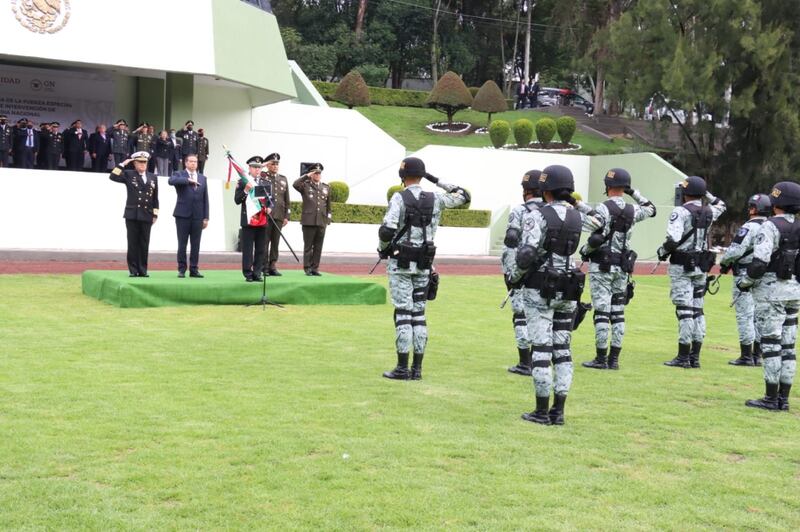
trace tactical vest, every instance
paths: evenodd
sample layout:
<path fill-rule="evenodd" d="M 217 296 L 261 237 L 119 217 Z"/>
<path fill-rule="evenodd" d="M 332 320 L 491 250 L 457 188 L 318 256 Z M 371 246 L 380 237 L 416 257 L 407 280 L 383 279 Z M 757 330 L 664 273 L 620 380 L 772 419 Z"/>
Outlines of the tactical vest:
<path fill-rule="evenodd" d="M 741 255 L 732 265 L 732 270 L 734 275 L 738 275 L 746 270 L 746 265 L 741 265 L 742 258 L 743 259 L 753 254 L 754 248 L 752 247 Z M 751 219 L 747 223 L 755 224 L 760 226 L 766 220 L 762 219 Z M 745 235 L 739 236 L 738 233 L 732 242 L 738 244 L 742 243 Z"/>
<path fill-rule="evenodd" d="M 769 219 L 776 227 L 780 233 L 780 237 L 778 247 L 771 255 L 769 263 L 767 267 L 767 271 L 776 273 L 777 279 L 787 280 L 792 278 L 797 272 L 797 264 L 798 252 L 800 249 L 800 225 L 796 220 L 793 224 L 781 217 L 773 217 Z"/>
<path fill-rule="evenodd" d="M 714 264 L 716 259 L 716 255 L 709 251 L 696 251 L 698 239 L 697 232 L 703 229 L 704 233 L 704 239 L 708 238 L 708 230 L 711 226 L 713 222 L 713 213 L 710 207 L 706 205 L 684 204 L 682 207 L 691 213 L 691 229 L 683 235 L 676 247 L 680 246 L 690 238 L 693 238 L 692 251 L 674 251 L 670 256 L 670 263 L 683 266 L 685 273 L 689 273 L 694 272 L 695 268 L 699 268 L 701 272 L 706 273 L 710 271 Z"/>
<path fill-rule="evenodd" d="M 431 267 L 436 252 L 436 248 L 433 242 L 428 240 L 427 229 L 432 222 L 435 203 L 435 194 L 423 191 L 419 194 L 419 198 L 415 198 L 411 190 L 407 189 L 401 192 L 405 210 L 404 225 L 396 238 L 398 242 L 396 245 L 397 253 L 395 257 L 400 268 L 410 268 L 410 262 L 416 262 L 419 269 L 427 269 Z M 411 227 L 421 228 L 423 235 L 423 241 L 422 245 L 416 245 L 411 242 Z M 406 237 L 404 242 L 399 242 L 404 233 Z"/>
<path fill-rule="evenodd" d="M 610 220 L 610 230 L 603 242 L 592 254 L 587 257 L 592 262 L 598 264 L 601 272 L 607 273 L 611 271 L 611 266 L 619 266 L 626 273 L 633 273 L 637 253 L 628 249 L 627 234 L 634 224 L 635 211 L 633 205 L 627 204 L 624 208 L 620 208 L 616 202 L 610 199 L 603 203 L 609 212 Z M 613 252 L 610 247 L 616 232 L 623 235 L 621 252 Z"/>
<path fill-rule="evenodd" d="M 581 215 L 573 209 L 567 209 L 564 221 L 559 217 L 557 212 L 553 206 L 546 205 L 540 208 L 540 212 L 544 218 L 547 225 L 545 236 L 542 246 L 548 253 L 568 257 L 575 253 L 579 244 L 582 222 Z"/>
<path fill-rule="evenodd" d="M 706 205 L 685 204 L 681 207 L 689 211 L 692 217 L 692 229 L 695 230 L 694 236 L 696 242 L 696 232 L 699 230 L 708 230 L 713 222 L 713 213 L 710 207 Z"/>

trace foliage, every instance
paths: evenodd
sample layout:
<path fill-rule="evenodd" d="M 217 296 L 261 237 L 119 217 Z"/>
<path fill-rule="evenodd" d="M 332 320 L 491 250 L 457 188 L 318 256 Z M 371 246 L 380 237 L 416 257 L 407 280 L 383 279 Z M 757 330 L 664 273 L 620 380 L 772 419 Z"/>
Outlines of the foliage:
<path fill-rule="evenodd" d="M 314 79 L 326 79 L 334 75 L 336 63 L 336 46 L 328 44 L 305 43 L 300 34 L 293 28 L 282 28 L 281 33 L 288 59 L 295 60 L 309 78 Z"/>
<path fill-rule="evenodd" d="M 473 98 L 463 81 L 458 75 L 451 71 L 448 71 L 438 80 L 430 94 L 427 101 L 427 105 L 447 115 L 448 123 L 452 123 L 453 115 L 461 110 L 468 108 L 472 104 Z"/>
<path fill-rule="evenodd" d="M 472 103 L 472 109 L 476 111 L 488 113 L 487 124 L 491 123 L 491 114 L 505 111 L 509 109 L 508 105 L 503 94 L 500 89 L 494 81 L 489 80 L 485 82 L 477 92 Z"/>
<path fill-rule="evenodd" d="M 346 203 L 350 193 L 349 186 L 345 182 L 337 181 L 333 181 L 329 183 L 330 189 L 331 203 Z"/>
<path fill-rule="evenodd" d="M 512 127 L 515 140 L 519 148 L 527 148 L 533 137 L 534 126 L 532 122 L 526 118 L 521 118 L 513 123 L 513 127 Z"/>
<path fill-rule="evenodd" d="M 397 184 L 399 185 L 394 185 L 389 187 L 387 191 L 387 203 L 391 201 L 392 196 L 396 193 L 401 192 L 404 190 L 404 186 L 401 184 Z"/>
<path fill-rule="evenodd" d="M 332 219 L 334 223 L 375 224 L 380 224 L 386 212 L 386 206 L 337 203 L 332 202 Z M 469 203 L 460 210 L 453 209 L 444 212 L 449 213 L 443 216 L 441 225 L 456 227 L 488 227 L 491 219 L 491 211 L 481 210 L 468 210 Z M 302 204 L 298 202 L 292 202 L 291 221 L 299 221 L 302 211 Z M 402 190 L 402 185 L 396 185 L 387 190 L 387 202 L 394 193 Z"/>
<path fill-rule="evenodd" d="M 489 127 L 489 134 L 492 144 L 496 148 L 500 148 L 505 145 L 511 132 L 511 128 L 508 122 L 504 120 L 494 120 Z"/>
<path fill-rule="evenodd" d="M 366 64 L 358 67 L 356 69 L 362 76 L 366 84 L 371 87 L 384 87 L 384 86 L 389 75 L 389 69 L 386 67 L 373 64 Z"/>
<path fill-rule="evenodd" d="M 370 106 L 370 100 L 368 88 L 362 76 L 356 69 L 348 73 L 341 81 L 338 86 L 334 95 L 335 100 L 347 106 L 350 110 L 355 106 Z"/>
<path fill-rule="evenodd" d="M 546 147 L 551 142 L 555 135 L 557 130 L 556 122 L 551 118 L 544 118 L 537 121 L 535 127 L 537 139 L 542 146 Z"/>
<path fill-rule="evenodd" d="M 567 116 L 561 116 L 556 121 L 556 126 L 559 137 L 562 143 L 569 144 L 576 131 L 577 123 L 573 117 Z M 538 129 L 537 134 L 538 136 Z"/>
<path fill-rule="evenodd" d="M 427 107 L 426 103 L 429 93 L 421 91 L 368 87 L 370 99 L 372 105 L 396 106 L 407 107 Z M 337 87 L 336 83 L 317 81 L 312 82 L 315 87 L 326 100 L 335 101 L 334 95 Z"/>

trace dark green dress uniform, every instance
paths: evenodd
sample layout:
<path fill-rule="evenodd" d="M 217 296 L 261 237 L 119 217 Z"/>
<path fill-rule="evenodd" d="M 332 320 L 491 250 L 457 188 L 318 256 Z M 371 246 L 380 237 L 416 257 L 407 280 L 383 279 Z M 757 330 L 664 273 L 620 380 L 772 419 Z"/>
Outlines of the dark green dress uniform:
<path fill-rule="evenodd" d="M 198 136 L 198 150 L 197 154 L 198 158 L 198 169 L 199 173 L 203 173 L 205 165 L 209 155 L 209 140 L 204 136 Z"/>
<path fill-rule="evenodd" d="M 51 170 L 58 169 L 60 164 L 60 161 L 64 152 L 64 137 L 61 131 L 56 130 L 48 136 L 46 144 L 43 144 L 43 150 L 45 154 L 45 164 L 47 169 Z"/>
<path fill-rule="evenodd" d="M 129 153 L 129 132 L 115 125 L 112 131 L 111 135 L 112 151 L 115 164 L 118 165 L 123 161 L 128 158 Z"/>
<path fill-rule="evenodd" d="M 194 130 L 184 129 L 178 132 L 176 136 L 182 139 L 181 148 L 181 153 L 182 159 L 189 155 L 198 155 L 198 134 Z M 185 125 L 190 125 L 190 122 Z"/>
<path fill-rule="evenodd" d="M 265 273 L 275 276 L 280 274 L 277 269 L 276 265 L 279 255 L 280 232 L 282 229 L 284 220 L 288 222 L 290 215 L 290 203 L 288 179 L 284 175 L 277 173 L 262 172 L 262 176 L 266 177 L 270 183 L 272 194 L 273 209 L 271 214 L 275 224 L 269 223 L 267 227 L 266 250 L 267 264 L 265 269 Z M 264 161 L 268 162 L 273 160 L 280 161 L 280 156 L 276 152 L 266 157 Z"/>
<path fill-rule="evenodd" d="M 4 115 L 0 115 L 0 141 L 0 168 L 7 166 L 9 153 L 12 148 L 13 142 L 12 125 L 7 123 L 7 117 Z"/>
<path fill-rule="evenodd" d="M 125 184 L 127 189 L 127 198 L 124 213 L 127 232 L 127 260 L 130 276 L 135 276 L 148 277 L 147 271 L 150 234 L 152 225 L 158 215 L 159 208 L 157 176 L 147 171 L 142 176 L 135 170 L 125 170 L 120 163 L 111 171 L 109 178 L 113 181 Z M 150 157 L 140 157 L 146 161 Z"/>
<path fill-rule="evenodd" d="M 331 222 L 331 205 L 330 188 L 328 184 L 322 182 L 316 183 L 306 174 L 293 183 L 293 187 L 302 194 L 303 204 L 301 222 L 304 241 L 304 270 L 306 274 L 319 276 L 319 266 L 326 228 Z M 317 170 L 322 172 L 323 166 L 318 163 L 309 170 L 309 174 Z"/>

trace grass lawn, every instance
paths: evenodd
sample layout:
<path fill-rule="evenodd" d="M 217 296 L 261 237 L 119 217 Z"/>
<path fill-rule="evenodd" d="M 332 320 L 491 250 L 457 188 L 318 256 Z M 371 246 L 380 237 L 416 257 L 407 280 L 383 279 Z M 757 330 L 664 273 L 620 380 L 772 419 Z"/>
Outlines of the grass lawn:
<path fill-rule="evenodd" d="M 439 295 L 428 311 L 431 339 L 422 382 L 390 382 L 379 375 L 394 364 L 391 307 L 289 306 L 286 310 L 213 306 L 130 310 L 114 308 L 80 295 L 79 276 L 0 276 L 0 527 L 4 529 L 366 529 L 389 528 L 509 530 L 558 529 L 797 529 L 800 525 L 800 398 L 788 414 L 745 409 L 743 400 L 763 394 L 761 369 L 728 367 L 737 345 L 728 284 L 706 306 L 709 329 L 702 370 L 677 370 L 660 365 L 674 354 L 676 327 L 665 278 L 641 278 L 628 313 L 629 332 L 619 372 L 598 372 L 577 367 L 563 427 L 542 427 L 518 419 L 533 403 L 531 381 L 505 372 L 516 359 L 509 308 L 497 310 L 505 292 L 500 277 L 443 277 Z M 577 364 L 594 356 L 590 318 L 576 334 L 574 356 Z"/>
<path fill-rule="evenodd" d="M 375 105 L 365 108 L 356 109 L 381 128 L 412 152 L 431 144 L 470 147 L 492 146 L 488 135 L 478 135 L 472 134 L 464 136 L 440 134 L 436 134 L 425 129 L 425 124 L 445 121 L 447 116 L 432 109 Z M 633 145 L 631 141 L 619 138 L 610 143 L 602 138 L 577 130 L 572 142 L 583 146 L 580 151 L 570 153 L 594 155 L 620 153 L 631 149 Z M 520 110 L 493 114 L 492 119 L 508 120 L 511 124 L 521 118 L 527 118 L 533 121 L 546 117 L 554 118 L 551 114 L 527 110 Z M 456 114 L 454 120 L 471 123 L 480 126 L 485 126 L 487 122 L 487 114 L 466 109 Z M 513 134 L 509 138 L 509 143 L 514 143 Z M 342 105 L 329 102 L 337 107 Z"/>

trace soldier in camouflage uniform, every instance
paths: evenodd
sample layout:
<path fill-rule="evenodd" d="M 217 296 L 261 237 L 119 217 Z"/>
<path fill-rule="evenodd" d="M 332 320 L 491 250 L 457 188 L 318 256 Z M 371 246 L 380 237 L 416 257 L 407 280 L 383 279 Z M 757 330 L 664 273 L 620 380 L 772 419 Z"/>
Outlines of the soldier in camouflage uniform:
<path fill-rule="evenodd" d="M 624 308 L 628 301 L 628 286 L 637 254 L 629 248 L 634 224 L 656 215 L 656 207 L 637 190 L 631 188 L 631 176 L 625 169 L 614 168 L 608 171 L 604 179 L 608 200 L 597 206 L 596 211 L 605 221 L 605 225 L 591 236 L 581 252 L 583 258 L 590 261 L 589 273 L 592 303 L 594 311 L 596 358 L 582 364 L 585 368 L 619 370 L 618 361 L 625 329 Z M 626 204 L 622 194 L 628 194 L 637 202 L 637 206 Z M 609 331 L 611 336 L 609 350 Z"/>
<path fill-rule="evenodd" d="M 741 291 L 752 290 L 756 306 L 756 326 L 760 335 L 763 352 L 763 365 L 766 393 L 762 399 L 748 400 L 746 406 L 771 410 L 789 410 L 790 391 L 796 371 L 796 357 L 795 348 L 798 320 L 797 316 L 800 305 L 800 284 L 797 279 L 797 258 L 800 245 L 800 225 L 797 220 L 797 214 L 800 210 L 800 185 L 794 182 L 781 182 L 776 184 L 770 195 L 775 215 L 763 223 L 755 239 L 753 259 L 747 270 L 747 275 L 736 284 Z"/>
<path fill-rule="evenodd" d="M 389 207 L 379 230 L 379 256 L 388 259 L 387 271 L 392 302 L 395 308 L 394 317 L 396 336 L 397 366 L 382 375 L 387 378 L 398 380 L 420 380 L 422 363 L 428 336 L 425 318 L 425 308 L 429 293 L 432 263 L 435 252 L 433 240 L 444 209 L 457 207 L 470 201 L 469 194 L 462 188 L 444 183 L 426 172 L 423 160 L 411 156 L 400 163 L 399 175 L 406 189 L 391 196 Z M 423 191 L 420 182 L 423 176 L 446 192 L 434 193 Z M 408 367 L 409 354 L 413 347 L 413 361 L 410 373 Z"/>
<path fill-rule="evenodd" d="M 740 344 L 740 357 L 734 360 L 729 361 L 729 364 L 739 366 L 760 366 L 760 341 L 756 333 L 755 322 L 755 306 L 751 291 L 741 292 L 735 284 L 745 278 L 747 268 L 752 261 L 753 248 L 755 238 L 767 216 L 771 215 L 772 211 L 770 196 L 763 194 L 756 194 L 748 199 L 748 208 L 749 220 L 741 227 L 720 261 L 720 273 L 725 274 L 732 270 L 735 277 L 732 292 Z"/>
<path fill-rule="evenodd" d="M 564 425 L 564 402 L 571 385 L 573 370 L 570 347 L 575 309 L 583 289 L 584 275 L 575 267 L 570 257 L 578 248 L 581 230 L 592 232 L 602 227 L 604 222 L 599 216 L 585 215 L 573 208 L 574 179 L 570 170 L 564 166 L 552 165 L 541 171 L 539 184 L 545 203 L 539 210 L 523 213 L 522 234 L 510 278 L 511 283 L 523 283 L 523 298 L 532 350 L 532 369 L 536 401 L 535 411 L 521 415 L 524 420 L 542 424 Z M 551 391 L 555 394 L 552 409 L 548 410 Z M 554 372 L 550 367 L 552 361 Z"/>
<path fill-rule="evenodd" d="M 538 186 L 538 181 L 541 170 L 530 170 L 523 177 L 521 185 L 523 189 L 523 204 L 515 206 L 509 214 L 508 223 L 501 262 L 507 289 L 511 292 L 510 299 L 513 312 L 512 317 L 519 358 L 518 364 L 508 368 L 508 372 L 526 376 L 532 376 L 530 342 L 528 338 L 527 324 L 521 287 L 513 287 L 508 280 L 512 272 L 516 257 L 516 251 L 522 232 L 522 221 L 523 215 L 539 208 L 542 204 L 541 193 Z"/>

